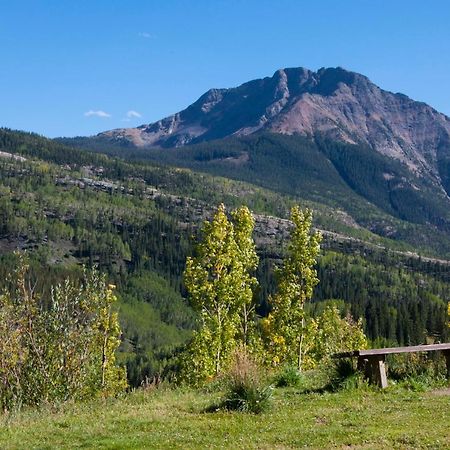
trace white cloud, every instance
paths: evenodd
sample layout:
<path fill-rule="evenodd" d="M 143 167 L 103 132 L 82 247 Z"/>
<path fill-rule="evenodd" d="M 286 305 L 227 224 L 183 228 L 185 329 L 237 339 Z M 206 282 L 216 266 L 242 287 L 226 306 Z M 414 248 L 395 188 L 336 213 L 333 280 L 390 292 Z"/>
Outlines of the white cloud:
<path fill-rule="evenodd" d="M 153 38 L 155 36 L 147 32 L 140 32 L 139 35 L 141 37 L 147 39 Z"/>
<path fill-rule="evenodd" d="M 130 119 L 135 118 L 140 118 L 143 116 L 138 112 L 133 110 L 129 110 L 126 114 L 126 117 Z"/>
<path fill-rule="evenodd" d="M 101 110 L 90 110 L 86 112 L 85 111 L 84 116 L 88 117 L 92 117 L 93 116 L 103 118 L 107 118 L 111 117 L 111 114 Z"/>

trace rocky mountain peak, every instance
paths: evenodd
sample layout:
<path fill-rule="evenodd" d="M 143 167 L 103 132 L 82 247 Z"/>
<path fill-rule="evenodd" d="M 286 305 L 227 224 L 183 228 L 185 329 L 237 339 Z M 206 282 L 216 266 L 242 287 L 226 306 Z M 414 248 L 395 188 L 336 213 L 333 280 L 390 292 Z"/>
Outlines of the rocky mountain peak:
<path fill-rule="evenodd" d="M 401 161 L 417 174 L 427 173 L 435 178 L 439 177 L 438 159 L 450 153 L 450 120 L 426 104 L 414 101 L 405 95 L 392 93 L 379 88 L 363 75 L 340 68 L 322 68 L 315 72 L 302 67 L 279 69 L 270 77 L 250 81 L 234 88 L 209 90 L 185 110 L 154 123 L 134 128 L 113 130 L 97 135 L 102 139 L 125 142 L 138 147 L 173 147 L 231 136 L 248 135 L 262 131 L 292 135 L 315 136 L 320 135 L 330 139 L 356 144 L 364 144 L 383 154 Z"/>

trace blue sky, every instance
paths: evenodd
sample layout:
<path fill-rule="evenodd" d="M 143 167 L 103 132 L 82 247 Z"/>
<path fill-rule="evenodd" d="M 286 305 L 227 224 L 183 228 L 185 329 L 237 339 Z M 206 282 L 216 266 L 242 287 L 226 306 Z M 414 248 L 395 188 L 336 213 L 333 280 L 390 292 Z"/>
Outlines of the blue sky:
<path fill-rule="evenodd" d="M 0 0 L 1 67 L 0 72 L 0 126 L 33 131 L 52 137 L 61 136 L 90 135 L 108 129 L 149 123 L 186 107 L 209 88 L 234 86 L 251 79 L 269 76 L 278 68 L 303 66 L 315 70 L 321 67 L 339 66 L 362 73 L 385 89 L 406 94 L 415 99 L 426 102 L 450 116 L 450 2 L 445 0 L 324 0 L 320 1 L 288 0 L 140 0 Z"/>

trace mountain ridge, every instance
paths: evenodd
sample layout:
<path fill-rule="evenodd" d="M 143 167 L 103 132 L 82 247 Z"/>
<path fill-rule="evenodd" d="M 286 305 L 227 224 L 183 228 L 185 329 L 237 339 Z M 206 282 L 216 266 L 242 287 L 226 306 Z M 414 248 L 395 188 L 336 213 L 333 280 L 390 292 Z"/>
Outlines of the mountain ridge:
<path fill-rule="evenodd" d="M 413 100 L 403 94 L 386 91 L 375 85 L 366 76 L 337 67 L 320 69 L 316 72 L 303 68 L 278 69 L 273 76 L 250 81 L 230 89 L 210 89 L 186 109 L 153 123 L 133 128 L 115 129 L 98 134 L 96 138 L 107 142 L 123 144 L 139 148 L 156 147 L 178 147 L 233 136 L 244 136 L 263 131 L 282 134 L 312 137 L 322 135 L 329 139 L 352 144 L 366 144 L 379 153 L 398 160 L 407 166 L 411 172 L 429 177 L 447 192 L 450 186 L 449 175 L 440 166 L 443 159 L 447 168 L 450 157 L 450 119 L 427 104 Z"/>
<path fill-rule="evenodd" d="M 450 119 L 423 102 L 417 102 L 404 95 L 383 90 L 370 81 L 366 76 L 340 68 L 323 68 L 315 72 L 301 67 L 277 70 L 273 76 L 250 81 L 235 88 L 209 90 L 183 111 L 151 124 L 129 129 L 111 130 L 90 138 L 62 139 L 64 143 L 111 154 L 127 159 L 148 160 L 174 167 L 182 167 L 256 184 L 267 189 L 343 209 L 358 223 L 383 236 L 399 238 L 404 234 L 401 227 L 393 227 L 381 220 L 374 220 L 369 204 L 398 219 L 428 227 L 448 237 L 450 228 Z"/>

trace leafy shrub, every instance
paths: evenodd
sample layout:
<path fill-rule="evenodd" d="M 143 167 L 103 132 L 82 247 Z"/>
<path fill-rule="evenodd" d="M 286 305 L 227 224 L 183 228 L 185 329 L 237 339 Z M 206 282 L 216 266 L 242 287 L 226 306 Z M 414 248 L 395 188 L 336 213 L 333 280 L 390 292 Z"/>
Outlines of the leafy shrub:
<path fill-rule="evenodd" d="M 338 359 L 327 365 L 327 369 L 330 375 L 329 384 L 329 388 L 334 391 L 341 390 L 348 390 L 357 389 L 366 386 L 367 384 L 362 374 L 355 368 L 355 362 L 348 358 L 349 359 Z"/>
<path fill-rule="evenodd" d="M 0 296 L 0 408 L 4 410 L 18 408 L 23 405 L 37 405 L 43 402 L 52 403 L 72 399 L 76 400 L 99 395 L 115 395 L 127 387 L 125 371 L 116 365 L 115 352 L 119 344 L 120 330 L 116 313 L 111 310 L 116 299 L 113 293 L 113 286 L 106 285 L 105 278 L 95 271 L 85 272 L 83 281 L 79 287 L 69 280 L 51 290 L 50 296 L 39 296 L 31 286 L 25 263 L 21 257 L 19 264 L 9 283 L 9 287 Z"/>
<path fill-rule="evenodd" d="M 273 387 L 267 383 L 261 372 L 260 368 L 245 350 L 240 349 L 234 352 L 234 359 L 230 370 L 228 374 L 228 386 L 224 401 L 222 402 L 221 407 L 226 409 L 258 414 L 264 411 L 270 406 L 272 397 Z"/>
<path fill-rule="evenodd" d="M 408 353 L 408 354 L 389 355 L 387 360 L 388 372 L 390 378 L 399 385 L 407 389 L 420 392 L 432 387 L 442 386 L 446 384 L 446 368 L 444 358 L 437 353 L 433 354 Z"/>
<path fill-rule="evenodd" d="M 295 387 L 300 385 L 304 381 L 304 377 L 300 371 L 294 366 L 287 365 L 282 368 L 275 376 L 275 383 L 277 387 Z"/>
<path fill-rule="evenodd" d="M 305 361 L 305 368 L 312 368 L 316 367 L 320 364 L 333 364 L 330 357 L 335 353 L 367 348 L 367 339 L 363 330 L 362 320 L 355 321 L 350 315 L 342 318 L 337 307 L 332 306 L 326 308 L 318 317 L 310 320 L 305 337 L 306 356 Z"/>

